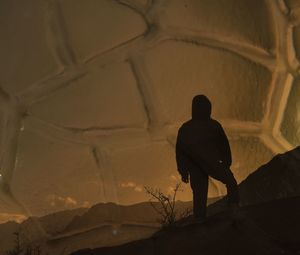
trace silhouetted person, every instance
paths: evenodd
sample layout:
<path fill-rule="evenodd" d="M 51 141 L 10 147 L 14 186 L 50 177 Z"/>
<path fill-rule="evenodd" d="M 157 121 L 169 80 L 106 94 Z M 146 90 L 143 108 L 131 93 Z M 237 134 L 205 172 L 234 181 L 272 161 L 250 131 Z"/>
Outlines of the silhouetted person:
<path fill-rule="evenodd" d="M 193 193 L 193 210 L 195 218 L 205 219 L 206 215 L 206 208 L 208 188 L 208 178 L 209 176 L 224 183 L 227 188 L 228 202 L 230 207 L 237 208 L 239 201 L 239 196 L 237 183 L 230 169 L 232 161 L 229 143 L 226 135 L 220 123 L 211 118 L 211 104 L 208 98 L 203 95 L 198 95 L 193 98 L 192 105 L 192 118 L 181 126 L 178 132 L 176 147 L 176 158 L 178 170 L 182 177 L 182 181 L 186 183 L 190 182 Z"/>

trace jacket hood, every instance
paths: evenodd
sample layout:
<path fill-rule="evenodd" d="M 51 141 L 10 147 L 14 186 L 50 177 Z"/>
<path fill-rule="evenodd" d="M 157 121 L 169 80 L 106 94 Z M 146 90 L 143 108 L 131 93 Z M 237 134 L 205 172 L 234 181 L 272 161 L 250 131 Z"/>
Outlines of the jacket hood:
<path fill-rule="evenodd" d="M 206 120 L 211 118 L 211 110 L 212 106 L 210 101 L 206 96 L 202 95 L 198 95 L 194 97 L 192 103 L 192 119 L 202 120 Z"/>

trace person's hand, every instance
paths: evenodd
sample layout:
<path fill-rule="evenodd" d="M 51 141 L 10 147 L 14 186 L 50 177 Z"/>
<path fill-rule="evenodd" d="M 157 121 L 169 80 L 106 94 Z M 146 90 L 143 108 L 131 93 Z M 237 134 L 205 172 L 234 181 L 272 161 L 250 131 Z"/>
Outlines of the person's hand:
<path fill-rule="evenodd" d="M 187 183 L 189 182 L 189 178 L 187 174 L 186 176 L 182 176 L 182 182 Z"/>

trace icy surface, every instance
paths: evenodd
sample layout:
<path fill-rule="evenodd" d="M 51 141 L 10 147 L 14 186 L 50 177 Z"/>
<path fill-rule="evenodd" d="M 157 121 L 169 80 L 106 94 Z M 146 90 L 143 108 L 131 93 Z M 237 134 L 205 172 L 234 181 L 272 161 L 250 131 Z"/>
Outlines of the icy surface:
<path fill-rule="evenodd" d="M 292 88 L 290 92 L 288 101 L 282 125 L 281 130 L 283 134 L 287 139 L 290 143 L 296 146 L 299 145 L 300 141 L 300 81 L 298 78 L 293 84 Z"/>
<path fill-rule="evenodd" d="M 31 110 L 32 114 L 48 122 L 61 126 L 73 128 L 102 128 L 127 127 L 143 127 L 147 122 L 147 118 L 140 95 L 138 88 L 137 83 L 129 65 L 125 63 L 108 66 L 91 71 L 79 80 L 67 85 L 66 87 L 56 91 L 44 100 L 32 106 Z"/>
<path fill-rule="evenodd" d="M 178 128 L 189 116 L 191 99 L 197 93 L 207 94 L 213 102 L 213 115 L 221 121 L 230 139 L 234 158 L 233 171 L 240 182 L 259 165 L 267 161 L 276 153 L 284 151 L 299 143 L 298 117 L 299 79 L 298 1 L 280 1 L 240 0 L 204 1 L 191 0 L 153 1 L 135 0 L 103 1 L 89 0 L 39 1 L 31 0 L 26 2 L 7 0 L 0 3 L 2 36 L 0 40 L 0 104 L 1 108 L 0 146 L 0 213 L 9 213 L 8 219 L 20 215 L 45 214 L 71 207 L 88 206 L 101 201 L 108 202 L 132 203 L 147 199 L 142 185 L 158 186 L 166 192 L 174 184 L 179 181 L 174 158 L 174 145 Z M 209 196 L 224 195 L 224 186 L 211 180 Z M 179 199 L 191 200 L 190 188 L 186 186 Z"/>
<path fill-rule="evenodd" d="M 92 151 L 88 147 L 65 143 L 54 139 L 45 138 L 29 131 L 23 131 L 20 137 L 20 144 L 17 156 L 18 160 L 14 173 L 14 177 L 12 183 L 12 191 L 33 215 L 43 214 L 48 211 L 56 211 L 56 208 L 67 209 L 75 208 L 93 204 L 98 201 L 104 201 L 104 194 L 100 191 L 104 181 L 99 178 L 99 174 L 95 163 L 93 157 Z"/>
<path fill-rule="evenodd" d="M 161 117 L 171 123 L 189 118 L 191 114 L 191 102 L 194 95 L 199 94 L 205 94 L 211 99 L 213 106 L 213 114 L 216 118 L 229 119 L 235 119 L 253 121 L 259 121 L 262 119 L 267 95 L 270 88 L 271 74 L 267 69 L 237 55 L 229 52 L 208 47 L 198 46 L 188 43 L 182 43 L 168 41 L 146 53 L 145 60 L 147 69 L 153 84 L 153 92 L 162 106 Z"/>
<path fill-rule="evenodd" d="M 272 16 L 265 0 L 246 0 L 242 1 L 236 0 L 221 0 L 217 1 L 205 0 L 175 0 L 167 2 L 167 8 L 162 18 L 162 23 L 172 27 L 179 28 L 183 30 L 195 30 L 199 32 L 199 34 L 204 33 L 211 34 L 219 38 L 226 40 L 237 40 L 241 43 L 249 43 L 268 49 L 274 48 L 275 41 Z"/>
<path fill-rule="evenodd" d="M 12 93 L 17 93 L 27 88 L 34 83 L 55 73 L 58 68 L 48 43 L 47 38 L 45 5 L 42 1 L 34 0 L 30 0 L 25 2 L 13 0 L 5 0 L 1 2 L 0 14 L 1 18 L 0 25 L 1 34 L 0 47 L 0 53 L 1 57 L 0 64 L 0 83 L 3 88 Z"/>
<path fill-rule="evenodd" d="M 128 41 L 144 33 L 146 29 L 145 22 L 142 17 L 130 9 L 118 4 L 114 1 L 104 0 L 99 1 L 95 0 L 86 0 L 84 4 L 80 1 L 66 0 L 62 2 L 62 8 L 67 30 L 71 43 L 74 47 L 80 58 L 92 57 L 95 54 L 108 50 Z"/>

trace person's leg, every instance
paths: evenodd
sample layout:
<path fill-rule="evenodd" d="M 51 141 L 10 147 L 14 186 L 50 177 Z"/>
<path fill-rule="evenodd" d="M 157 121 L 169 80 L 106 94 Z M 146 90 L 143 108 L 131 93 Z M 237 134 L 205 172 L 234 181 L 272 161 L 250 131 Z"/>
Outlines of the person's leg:
<path fill-rule="evenodd" d="M 224 167 L 220 166 L 222 167 L 216 167 L 213 169 L 208 169 L 208 170 L 207 174 L 213 178 L 222 182 L 222 183 L 226 185 L 227 190 L 227 194 L 228 204 L 234 204 L 238 205 L 240 200 L 237 182 L 232 172 L 229 167 Z"/>
<path fill-rule="evenodd" d="M 190 173 L 190 180 L 191 186 L 193 193 L 193 213 L 195 218 L 204 219 L 205 219 L 206 215 L 207 194 L 208 192 L 208 178 L 207 174 L 201 171 L 201 169 L 195 169 L 199 171 L 194 171 Z"/>
<path fill-rule="evenodd" d="M 233 175 L 233 174 L 229 168 L 226 171 L 226 175 L 225 182 L 227 190 L 228 198 L 228 203 L 231 204 L 236 204 L 238 205 L 240 200 L 239 195 L 238 187 L 237 182 Z"/>

